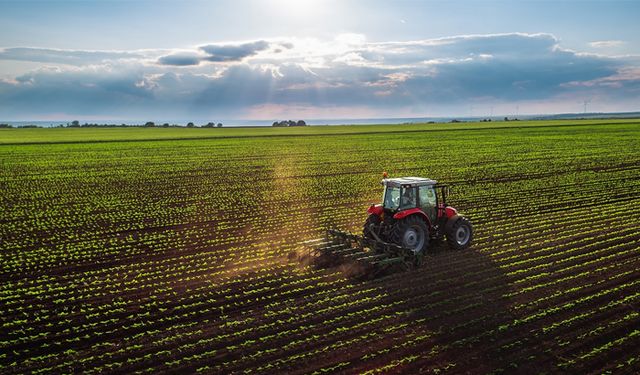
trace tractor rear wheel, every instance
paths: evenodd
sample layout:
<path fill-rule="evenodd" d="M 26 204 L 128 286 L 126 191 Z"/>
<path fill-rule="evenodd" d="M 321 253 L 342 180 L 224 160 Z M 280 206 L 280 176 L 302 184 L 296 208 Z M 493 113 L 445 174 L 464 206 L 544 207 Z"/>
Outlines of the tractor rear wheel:
<path fill-rule="evenodd" d="M 374 214 L 370 214 L 367 218 L 363 227 L 363 236 L 366 238 L 374 239 L 375 241 L 375 237 L 371 234 L 371 227 L 372 223 L 375 228 L 377 228 L 380 224 L 380 219 L 378 215 Z"/>
<path fill-rule="evenodd" d="M 376 245 L 372 249 L 378 253 L 383 252 L 384 246 L 378 243 L 376 237 L 372 234 L 372 230 L 371 225 L 375 226 L 373 230 L 378 231 L 381 221 L 378 215 L 374 214 L 370 214 L 367 218 L 363 227 L 363 237 L 371 240 L 376 241 Z"/>
<path fill-rule="evenodd" d="M 428 246 L 429 238 L 429 232 L 424 220 L 416 215 L 412 215 L 397 221 L 394 226 L 391 236 L 392 242 L 411 250 L 416 254 L 420 253 L 424 254 Z"/>
<path fill-rule="evenodd" d="M 472 226 L 470 222 L 467 218 L 463 217 L 458 217 L 452 224 L 447 226 L 447 231 L 446 233 L 447 241 L 450 247 L 457 250 L 461 250 L 467 248 L 470 244 L 472 240 L 473 236 L 473 230 Z"/>

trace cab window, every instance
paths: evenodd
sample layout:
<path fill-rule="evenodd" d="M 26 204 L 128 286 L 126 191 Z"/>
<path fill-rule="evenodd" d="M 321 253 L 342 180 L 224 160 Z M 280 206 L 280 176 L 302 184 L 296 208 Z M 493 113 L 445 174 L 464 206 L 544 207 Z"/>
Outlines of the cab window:
<path fill-rule="evenodd" d="M 420 208 L 425 212 L 432 222 L 436 219 L 436 212 L 437 200 L 435 191 L 432 186 L 419 186 L 419 200 Z"/>
<path fill-rule="evenodd" d="M 416 195 L 415 188 L 413 187 L 403 187 L 402 190 L 399 209 L 401 210 L 406 209 L 413 208 L 417 207 L 416 199 Z"/>
<path fill-rule="evenodd" d="M 383 202 L 384 202 L 384 208 L 391 210 L 397 210 L 400 203 L 400 188 L 398 187 L 387 186 L 385 190 Z"/>

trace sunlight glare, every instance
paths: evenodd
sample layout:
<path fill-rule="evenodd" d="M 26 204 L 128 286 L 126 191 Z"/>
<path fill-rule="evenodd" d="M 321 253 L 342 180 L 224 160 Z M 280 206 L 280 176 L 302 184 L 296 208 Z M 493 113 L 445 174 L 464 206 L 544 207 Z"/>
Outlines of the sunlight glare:
<path fill-rule="evenodd" d="M 326 0 L 270 0 L 275 11 L 290 17 L 300 17 L 313 16 L 317 12 L 323 10 L 323 7 L 328 5 Z"/>

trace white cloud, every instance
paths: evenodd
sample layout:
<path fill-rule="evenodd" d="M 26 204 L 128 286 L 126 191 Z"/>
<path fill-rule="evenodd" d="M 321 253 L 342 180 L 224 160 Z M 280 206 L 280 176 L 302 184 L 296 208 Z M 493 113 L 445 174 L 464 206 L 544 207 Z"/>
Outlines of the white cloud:
<path fill-rule="evenodd" d="M 0 60 L 12 60 L 36 62 L 49 63 L 55 63 L 75 65 L 82 65 L 122 59 L 139 59 L 144 57 L 144 54 L 139 51 L 101 51 L 79 50 L 69 50 L 21 47 L 9 48 L 0 49 Z"/>
<path fill-rule="evenodd" d="M 594 41 L 589 43 L 590 46 L 594 48 L 615 48 L 620 47 L 626 44 L 626 42 L 618 40 L 607 40 L 603 41 Z"/>
<path fill-rule="evenodd" d="M 366 42 L 366 36 L 362 34 L 350 33 L 341 34 L 335 37 L 335 42 L 344 46 L 354 46 L 358 47 L 362 45 Z"/>

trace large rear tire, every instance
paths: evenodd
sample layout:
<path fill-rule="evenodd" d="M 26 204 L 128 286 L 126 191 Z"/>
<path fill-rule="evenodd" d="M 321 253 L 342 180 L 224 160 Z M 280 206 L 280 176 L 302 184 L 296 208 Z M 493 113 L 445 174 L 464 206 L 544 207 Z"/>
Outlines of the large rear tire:
<path fill-rule="evenodd" d="M 416 254 L 420 253 L 420 255 L 425 254 L 429 241 L 429 232 L 425 221 L 417 215 L 414 214 L 403 219 L 397 221 L 394 226 L 391 236 L 392 242 L 404 247 L 412 250 Z"/>
<path fill-rule="evenodd" d="M 449 245 L 452 249 L 461 250 L 465 249 L 469 247 L 473 238 L 473 228 L 470 221 L 466 218 L 461 216 L 460 217 L 449 219 L 454 221 L 449 225 L 447 225 L 447 229 L 446 233 L 447 241 Z"/>
<path fill-rule="evenodd" d="M 377 253 L 381 253 L 385 247 L 383 245 L 378 243 L 376 237 L 372 233 L 371 225 L 373 224 L 374 230 L 378 231 L 376 234 L 379 233 L 379 227 L 381 223 L 379 216 L 375 214 L 370 214 L 367 218 L 363 227 L 363 237 L 377 242 L 375 246 L 374 245 L 372 250 L 376 251 Z"/>
<path fill-rule="evenodd" d="M 363 227 L 363 235 L 365 238 L 369 238 L 375 240 L 375 238 L 371 233 L 371 225 L 373 224 L 375 228 L 378 228 L 381 222 L 379 216 L 375 214 L 370 214 L 367 218 Z"/>

